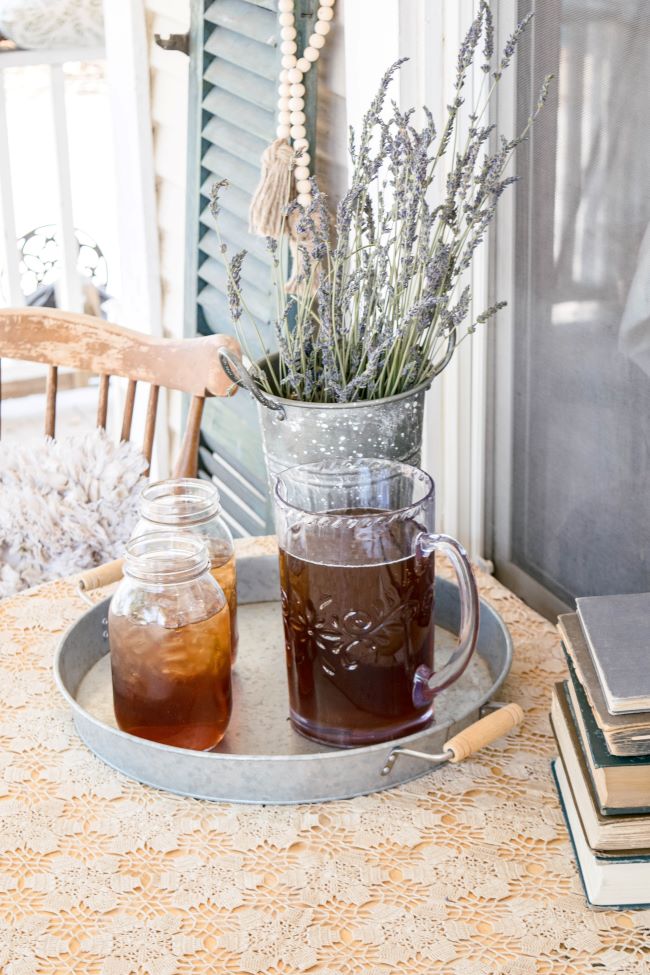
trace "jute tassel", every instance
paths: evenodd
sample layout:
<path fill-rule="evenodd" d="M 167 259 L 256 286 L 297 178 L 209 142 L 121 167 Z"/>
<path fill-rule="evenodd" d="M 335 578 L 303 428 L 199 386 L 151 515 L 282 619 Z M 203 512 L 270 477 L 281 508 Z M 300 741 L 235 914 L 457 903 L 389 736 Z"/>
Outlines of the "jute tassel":
<path fill-rule="evenodd" d="M 249 231 L 257 235 L 279 239 L 285 210 L 288 204 L 293 180 L 291 171 L 294 151 L 286 139 L 277 139 L 266 148 L 262 156 L 260 181 L 251 202 L 249 213 Z"/>

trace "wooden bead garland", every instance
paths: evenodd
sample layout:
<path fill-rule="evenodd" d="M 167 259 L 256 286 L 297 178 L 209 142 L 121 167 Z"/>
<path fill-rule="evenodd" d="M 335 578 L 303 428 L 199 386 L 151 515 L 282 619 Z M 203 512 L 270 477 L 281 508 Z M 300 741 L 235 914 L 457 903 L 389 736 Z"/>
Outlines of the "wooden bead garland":
<path fill-rule="evenodd" d="M 301 58 L 297 56 L 297 50 L 294 8 L 294 0 L 278 0 L 279 21 L 281 28 L 282 71 L 280 75 L 277 125 L 276 134 L 278 139 L 291 139 L 295 151 L 299 153 L 294 174 L 299 203 L 306 208 L 312 201 L 309 165 L 311 161 L 305 125 L 304 101 L 305 87 L 302 83 L 304 76 L 318 60 L 331 26 L 335 0 L 320 0 L 314 30 Z"/>

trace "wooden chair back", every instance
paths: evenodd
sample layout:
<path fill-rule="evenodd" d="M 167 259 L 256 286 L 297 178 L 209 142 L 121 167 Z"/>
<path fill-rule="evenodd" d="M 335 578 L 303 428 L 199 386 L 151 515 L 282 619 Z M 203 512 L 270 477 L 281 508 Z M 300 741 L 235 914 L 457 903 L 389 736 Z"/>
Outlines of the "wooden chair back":
<path fill-rule="evenodd" d="M 151 337 L 89 316 L 45 308 L 0 309 L 0 362 L 4 358 L 47 364 L 44 434 L 51 437 L 55 436 L 58 368 L 67 367 L 96 374 L 99 378 L 97 426 L 104 429 L 106 425 L 111 377 L 124 377 L 128 382 L 121 431 L 121 440 L 130 440 L 137 383 L 149 384 L 149 392 L 142 450 L 150 463 L 155 432 L 159 388 L 178 390 L 191 395 L 186 427 L 174 468 L 174 476 L 196 476 L 201 420 L 206 397 L 227 395 L 233 385 L 220 366 L 219 350 L 223 347 L 239 353 L 239 345 L 233 338 L 219 334 L 176 341 Z"/>

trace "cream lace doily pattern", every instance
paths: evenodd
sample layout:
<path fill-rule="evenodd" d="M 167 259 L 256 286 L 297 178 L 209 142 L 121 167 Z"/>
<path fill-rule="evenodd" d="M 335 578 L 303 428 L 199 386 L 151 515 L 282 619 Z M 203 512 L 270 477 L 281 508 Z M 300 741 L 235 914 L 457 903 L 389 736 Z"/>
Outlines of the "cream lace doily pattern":
<path fill-rule="evenodd" d="M 554 750 L 547 717 L 551 684 L 564 674 L 556 631 L 490 578 L 482 578 L 482 591 L 509 624 L 515 642 L 515 665 L 500 697 L 520 702 L 527 714 L 523 729 L 461 766 L 442 768 L 406 786 L 360 799 L 300 807 L 236 806 L 175 797 L 129 781 L 89 753 L 75 735 L 70 716 L 52 681 L 52 656 L 62 632 L 83 610 L 70 583 L 55 583 L 0 603 L 0 971 L 9 975 L 81 974 L 88 975 L 241 975 L 248 972 L 269 975 L 433 975 L 646 975 L 650 970 L 650 912 L 591 911 L 586 907 L 550 775 L 549 760 Z"/>

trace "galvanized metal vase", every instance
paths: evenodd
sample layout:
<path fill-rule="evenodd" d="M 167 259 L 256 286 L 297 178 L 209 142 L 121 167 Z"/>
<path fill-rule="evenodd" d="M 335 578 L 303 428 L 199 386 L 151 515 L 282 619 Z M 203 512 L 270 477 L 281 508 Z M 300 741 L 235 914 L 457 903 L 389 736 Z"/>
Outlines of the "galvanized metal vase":
<path fill-rule="evenodd" d="M 393 460 L 420 466 L 425 394 L 430 381 L 404 393 L 378 400 L 339 404 L 328 404 L 294 401 L 268 394 L 260 388 L 238 357 L 228 350 L 221 350 L 222 366 L 232 381 L 252 394 L 257 401 L 269 482 L 273 482 L 275 475 L 288 468 L 325 459 L 370 457 Z"/>

